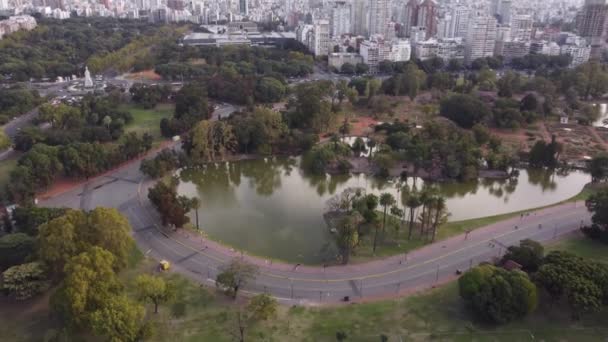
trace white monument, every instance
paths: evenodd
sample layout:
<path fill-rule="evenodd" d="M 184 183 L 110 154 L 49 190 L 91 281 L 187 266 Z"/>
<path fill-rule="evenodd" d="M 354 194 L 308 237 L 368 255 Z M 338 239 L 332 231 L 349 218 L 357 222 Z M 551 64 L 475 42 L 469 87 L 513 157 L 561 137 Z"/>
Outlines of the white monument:
<path fill-rule="evenodd" d="M 90 72 L 87 65 L 85 68 L 84 78 L 85 77 L 84 83 L 84 87 L 87 88 L 93 88 L 93 82 Z"/>

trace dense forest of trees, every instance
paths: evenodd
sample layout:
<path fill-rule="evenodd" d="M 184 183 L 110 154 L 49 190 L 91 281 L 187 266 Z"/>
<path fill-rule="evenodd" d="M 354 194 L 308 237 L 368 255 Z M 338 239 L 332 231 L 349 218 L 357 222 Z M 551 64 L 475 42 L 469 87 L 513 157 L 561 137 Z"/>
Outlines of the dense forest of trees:
<path fill-rule="evenodd" d="M 31 31 L 20 31 L 5 37 L 0 43 L 0 77 L 16 81 L 25 81 L 31 78 L 37 79 L 46 78 L 54 79 L 59 76 L 81 75 L 86 63 L 91 62 L 91 68 L 93 72 L 103 71 L 108 67 L 116 67 L 118 63 L 127 63 L 129 68 L 134 65 L 136 59 L 144 59 L 145 55 L 135 57 L 132 53 L 136 52 L 146 51 L 156 43 L 168 38 L 177 39 L 173 34 L 173 30 L 159 25 L 149 23 L 143 20 L 126 20 L 107 18 L 72 18 L 65 20 L 59 20 L 38 18 L 39 24 L 37 28 Z M 130 44 L 130 51 L 123 51 L 114 58 L 110 58 L 113 53 Z M 147 49 L 141 48 L 143 43 Z"/>

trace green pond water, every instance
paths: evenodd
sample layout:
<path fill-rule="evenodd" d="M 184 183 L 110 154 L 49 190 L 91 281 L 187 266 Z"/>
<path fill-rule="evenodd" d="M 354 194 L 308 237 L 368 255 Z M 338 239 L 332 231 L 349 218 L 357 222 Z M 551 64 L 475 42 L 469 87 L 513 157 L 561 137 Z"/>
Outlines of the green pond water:
<path fill-rule="evenodd" d="M 256 255 L 303 263 L 322 263 L 335 255 L 335 246 L 322 215 L 327 210 L 327 199 L 349 187 L 362 187 L 369 193 L 391 192 L 399 199 L 396 183 L 364 175 L 318 176 L 306 174 L 299 166 L 300 158 L 268 158 L 266 159 L 210 164 L 201 169 L 181 171 L 180 194 L 199 197 L 201 201 L 199 212 L 199 223 L 204 232 L 211 238 L 233 247 Z M 521 170 L 518 179 L 510 181 L 480 180 L 475 182 L 439 184 L 440 191 L 446 196 L 451 221 L 456 221 L 500 214 L 553 204 L 576 195 L 591 178 L 580 170 L 562 174 L 533 170 Z"/>

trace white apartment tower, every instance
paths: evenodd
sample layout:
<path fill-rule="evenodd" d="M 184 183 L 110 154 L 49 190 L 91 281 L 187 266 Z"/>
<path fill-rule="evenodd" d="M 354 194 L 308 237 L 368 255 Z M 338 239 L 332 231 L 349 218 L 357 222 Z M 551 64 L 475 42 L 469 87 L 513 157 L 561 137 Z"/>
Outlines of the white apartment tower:
<path fill-rule="evenodd" d="M 330 46 L 330 26 L 328 20 L 316 20 L 313 26 L 312 47 L 313 53 L 318 56 L 328 55 Z"/>
<path fill-rule="evenodd" d="M 470 9 L 464 6 L 456 6 L 451 8 L 450 15 L 451 19 L 449 32 L 453 32 L 451 36 L 445 37 L 448 38 L 460 37 L 462 38 L 466 37 L 468 25 L 470 14 Z"/>
<path fill-rule="evenodd" d="M 379 34 L 386 36 L 387 23 L 388 24 L 390 17 L 389 4 L 389 0 L 370 0 L 369 11 L 369 36 Z"/>
<path fill-rule="evenodd" d="M 531 40 L 533 24 L 533 19 L 531 15 L 516 15 L 512 17 L 511 24 L 511 38 L 520 40 L 527 41 Z"/>
<path fill-rule="evenodd" d="M 339 37 L 344 34 L 351 33 L 351 7 L 343 2 L 338 2 L 334 8 L 333 7 L 330 19 L 331 31 L 331 37 Z"/>
<path fill-rule="evenodd" d="M 351 8 L 351 30 L 353 34 L 367 36 L 368 32 L 368 20 L 369 18 L 367 14 L 368 4 L 369 4 L 367 0 L 353 0 Z"/>
<path fill-rule="evenodd" d="M 474 59 L 493 56 L 495 46 L 495 42 L 497 34 L 497 23 L 496 19 L 486 14 L 479 12 L 475 12 L 470 18 L 466 36 L 465 53 L 465 63 L 470 64 Z"/>

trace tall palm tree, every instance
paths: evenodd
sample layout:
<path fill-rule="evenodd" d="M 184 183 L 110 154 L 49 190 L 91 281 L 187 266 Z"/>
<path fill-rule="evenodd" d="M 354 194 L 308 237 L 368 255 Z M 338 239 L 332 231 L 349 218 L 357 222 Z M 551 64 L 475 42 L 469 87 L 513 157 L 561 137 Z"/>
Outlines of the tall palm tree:
<path fill-rule="evenodd" d="M 410 219 L 409 224 L 408 239 L 411 239 L 414 225 L 415 216 L 415 212 L 417 208 L 421 205 L 419 193 L 417 191 L 413 191 L 408 195 L 407 202 L 407 206 L 408 206 L 410 210 L 409 219 Z"/>
<path fill-rule="evenodd" d="M 423 188 L 420 193 L 419 196 L 419 202 L 421 206 L 422 204 L 422 212 L 419 217 L 420 227 L 420 236 L 421 238 L 423 234 L 426 227 L 427 218 L 430 202 L 431 204 L 432 197 L 426 186 L 423 186 Z"/>
<path fill-rule="evenodd" d="M 395 199 L 392 194 L 388 193 L 384 193 L 380 195 L 379 203 L 383 208 L 383 224 L 382 231 L 384 235 L 385 230 L 387 211 L 388 207 L 390 207 L 396 203 Z"/>
<path fill-rule="evenodd" d="M 200 230 L 199 222 L 199 218 L 198 209 L 200 208 L 201 202 L 199 198 L 197 197 L 195 197 L 191 199 L 191 208 L 194 209 L 195 213 L 196 221 L 196 226 L 197 230 Z"/>
<path fill-rule="evenodd" d="M 446 200 L 443 196 L 436 196 L 434 199 L 434 216 L 432 224 L 432 237 L 431 242 L 434 242 L 436 237 L 438 226 L 445 223 L 450 215 L 451 214 L 447 211 Z"/>
<path fill-rule="evenodd" d="M 376 146 L 376 143 L 374 139 L 370 138 L 369 138 L 367 142 L 367 146 L 369 150 L 369 160 L 371 161 L 372 156 L 374 147 Z"/>

